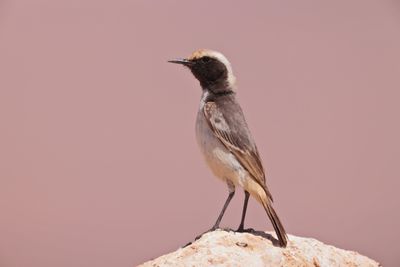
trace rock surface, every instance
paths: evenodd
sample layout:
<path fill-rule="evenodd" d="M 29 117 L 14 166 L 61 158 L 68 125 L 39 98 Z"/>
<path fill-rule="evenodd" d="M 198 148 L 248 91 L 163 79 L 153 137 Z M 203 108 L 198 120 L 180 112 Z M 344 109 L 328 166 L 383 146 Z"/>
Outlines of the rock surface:
<path fill-rule="evenodd" d="M 143 267 L 192 266 L 250 266 L 254 267 L 261 266 L 283 266 L 288 267 L 303 266 L 322 267 L 349 266 L 354 267 L 359 266 L 368 267 L 381 266 L 379 263 L 365 256 L 361 255 L 356 252 L 343 250 L 329 245 L 326 245 L 319 241 L 311 238 L 305 238 L 289 235 L 289 242 L 287 247 L 283 249 L 273 245 L 271 233 L 263 233 L 264 237 L 248 233 L 237 233 L 219 230 L 202 235 L 200 239 L 189 245 L 176 251 L 147 262 L 139 266 Z"/>

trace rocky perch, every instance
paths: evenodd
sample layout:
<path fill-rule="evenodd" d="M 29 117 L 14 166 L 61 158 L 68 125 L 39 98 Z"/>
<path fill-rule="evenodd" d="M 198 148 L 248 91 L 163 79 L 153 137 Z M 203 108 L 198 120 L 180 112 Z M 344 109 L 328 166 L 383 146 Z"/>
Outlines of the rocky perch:
<path fill-rule="evenodd" d="M 299 266 L 303 267 L 310 266 L 315 267 L 324 266 L 335 266 L 339 267 L 349 266 L 353 267 L 360 266 L 370 267 L 381 266 L 378 262 L 352 251 L 348 251 L 324 244 L 317 240 L 310 238 L 305 238 L 289 235 L 289 241 L 288 246 L 284 249 L 273 245 L 272 233 L 266 232 L 259 232 L 255 234 L 245 233 L 236 233 L 231 231 L 217 230 L 217 231 L 206 233 L 201 238 L 185 247 L 142 264 L 141 267 L 194 266 L 249 266 L 253 267 L 262 266 L 279 266 L 292 267 Z M 262 233 L 263 237 L 259 235 Z"/>

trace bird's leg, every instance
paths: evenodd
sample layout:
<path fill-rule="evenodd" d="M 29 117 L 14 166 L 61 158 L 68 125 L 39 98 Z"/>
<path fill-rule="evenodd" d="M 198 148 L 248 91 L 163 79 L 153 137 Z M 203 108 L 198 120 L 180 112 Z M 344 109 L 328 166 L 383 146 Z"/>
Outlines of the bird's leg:
<path fill-rule="evenodd" d="M 245 231 L 244 227 L 244 223 L 247 209 L 249 197 L 249 193 L 246 191 L 244 191 L 245 195 L 243 208 L 241 220 L 240 224 L 237 230 L 237 232 L 243 232 Z"/>
<path fill-rule="evenodd" d="M 217 220 L 214 225 L 210 230 L 211 231 L 213 231 L 219 228 L 219 225 L 225 212 L 225 211 L 229 204 L 235 193 L 235 190 L 234 187 L 232 192 L 231 188 L 229 194 L 221 211 L 219 215 Z"/>
<path fill-rule="evenodd" d="M 215 230 L 219 228 L 219 225 L 226 210 L 229 204 L 235 193 L 235 187 L 233 183 L 228 180 L 227 183 L 229 190 L 229 194 L 221 211 L 219 215 L 217 220 L 211 229 L 204 233 L 196 237 L 195 240 L 198 240 L 204 234 Z"/>

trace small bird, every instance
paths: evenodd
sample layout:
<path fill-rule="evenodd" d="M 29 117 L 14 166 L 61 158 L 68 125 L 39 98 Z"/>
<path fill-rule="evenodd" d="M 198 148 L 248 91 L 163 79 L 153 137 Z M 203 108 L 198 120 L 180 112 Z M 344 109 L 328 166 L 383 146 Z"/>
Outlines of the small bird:
<path fill-rule="evenodd" d="M 281 247 L 287 247 L 287 235 L 281 222 L 272 206 L 273 198 L 265 183 L 265 174 L 257 148 L 246 122 L 241 108 L 235 97 L 235 77 L 230 63 L 224 55 L 216 51 L 201 49 L 194 52 L 189 58 L 171 60 L 168 62 L 179 64 L 188 67 L 200 83 L 202 90 L 202 95 L 196 121 L 196 139 L 207 164 L 215 175 L 227 183 L 229 194 L 215 224 L 209 231 L 218 229 L 224 213 L 235 193 L 236 185 L 244 189 L 245 196 L 241 220 L 237 232 L 245 232 L 244 225 L 249 195 L 256 199 L 264 208 L 274 228 Z"/>

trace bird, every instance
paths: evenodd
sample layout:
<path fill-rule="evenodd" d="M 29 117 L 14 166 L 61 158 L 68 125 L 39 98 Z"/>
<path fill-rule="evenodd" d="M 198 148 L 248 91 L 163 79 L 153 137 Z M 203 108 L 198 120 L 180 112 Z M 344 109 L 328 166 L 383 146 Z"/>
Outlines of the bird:
<path fill-rule="evenodd" d="M 230 62 L 222 53 L 207 49 L 200 49 L 193 52 L 189 57 L 170 60 L 168 62 L 182 65 L 188 68 L 199 82 L 202 89 L 202 93 L 195 126 L 197 142 L 207 164 L 215 176 L 219 178 L 227 184 L 229 193 L 222 209 L 214 225 L 209 231 L 218 229 L 224 214 L 235 193 L 236 187 L 241 187 L 244 191 L 245 196 L 240 224 L 236 232 L 245 232 L 244 224 L 248 202 L 250 195 L 263 206 L 274 228 L 280 247 L 286 247 L 288 240 L 286 232 L 279 218 L 272 205 L 274 199 L 266 185 L 264 168 L 255 142 L 251 134 L 242 110 L 236 98 L 236 80 Z"/>

